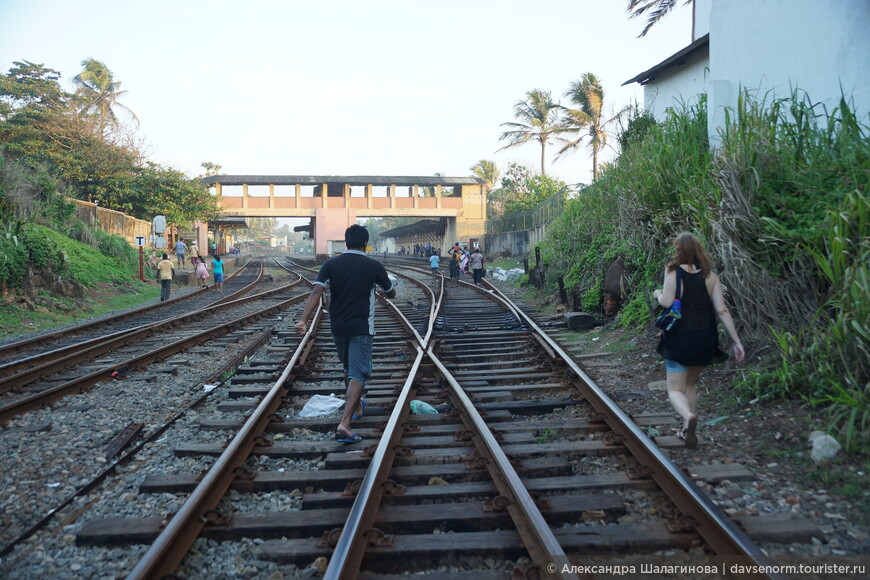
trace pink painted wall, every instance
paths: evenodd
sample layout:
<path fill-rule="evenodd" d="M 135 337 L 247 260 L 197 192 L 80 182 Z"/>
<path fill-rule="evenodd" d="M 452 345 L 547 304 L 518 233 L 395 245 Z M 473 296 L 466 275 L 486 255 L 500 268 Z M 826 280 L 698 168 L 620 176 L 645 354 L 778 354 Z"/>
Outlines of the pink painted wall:
<path fill-rule="evenodd" d="M 329 254 L 329 246 L 328 242 L 331 240 L 343 240 L 345 230 L 351 225 L 356 224 L 356 211 L 353 209 L 339 208 L 315 208 L 314 244 L 315 254 Z"/>

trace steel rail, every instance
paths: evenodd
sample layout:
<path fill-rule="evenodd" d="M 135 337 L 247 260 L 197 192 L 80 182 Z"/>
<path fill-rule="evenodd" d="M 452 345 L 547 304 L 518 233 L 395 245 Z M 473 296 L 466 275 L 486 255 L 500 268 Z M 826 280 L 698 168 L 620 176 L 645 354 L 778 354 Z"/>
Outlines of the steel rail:
<path fill-rule="evenodd" d="M 478 435 L 474 438 L 477 449 L 486 460 L 486 465 L 501 495 L 509 499 L 508 510 L 532 559 L 537 565 L 542 576 L 549 575 L 566 579 L 581 577 L 570 571 L 569 561 L 567 556 L 510 461 L 484 420 L 460 384 L 430 348 L 426 353 L 438 369 L 451 389 L 461 411 L 460 415 L 468 428 Z M 548 570 L 549 565 L 555 565 L 555 574 L 552 567 Z M 587 578 L 592 576 L 581 576 Z"/>
<path fill-rule="evenodd" d="M 434 292 L 426 283 L 405 274 L 392 270 L 387 270 L 397 276 L 412 282 L 423 290 L 429 293 L 430 299 L 429 324 L 425 336 L 421 337 L 414 327 L 409 325 L 409 329 L 412 331 L 420 346 L 425 349 L 431 337 L 434 327 L 434 322 L 439 311 L 444 297 L 444 279 L 441 275 L 439 290 L 437 298 Z M 400 310 L 390 303 L 396 311 L 401 314 Z"/>
<path fill-rule="evenodd" d="M 578 380 L 576 385 L 581 394 L 604 419 L 613 432 L 619 436 L 621 442 L 639 462 L 674 503 L 689 519 L 685 524 L 699 534 L 717 555 L 744 556 L 761 567 L 771 563 L 759 547 L 722 512 L 661 450 L 631 418 L 616 405 L 552 338 L 537 325 L 528 315 L 516 308 L 522 319 L 576 376 Z M 775 574 L 758 574 L 759 578 L 783 578 Z"/>
<path fill-rule="evenodd" d="M 299 363 L 304 362 L 314 345 L 314 332 L 322 317 L 322 301 L 314 313 L 312 323 L 282 373 L 245 423 L 184 503 L 127 577 L 129 580 L 144 579 L 159 579 L 174 572 L 187 554 L 206 522 L 207 513 L 215 508 L 229 489 L 236 476 L 235 470 L 243 465 L 257 443 L 256 439 L 264 432 L 273 414 L 277 412 L 287 391 L 286 385 Z"/>
<path fill-rule="evenodd" d="M 230 301 L 218 301 L 199 310 L 178 315 L 174 317 L 134 327 L 80 343 L 45 352 L 0 366 L 7 371 L 19 371 L 0 378 L 0 394 L 40 379 L 74 364 L 88 360 L 113 349 L 125 346 L 135 340 L 143 338 L 163 328 L 169 328 L 190 319 L 198 318 L 205 313 L 216 312 L 242 303 L 264 298 L 270 295 L 282 292 L 301 282 L 301 279 L 284 286 L 246 297 L 236 298 Z M 262 275 L 262 268 L 256 280 L 232 296 L 243 294 L 257 284 Z"/>
<path fill-rule="evenodd" d="M 217 301 L 198 311 L 174 316 L 166 319 L 137 326 L 74 344 L 69 345 L 6 363 L 0 365 L 0 370 L 5 376 L 0 377 L 0 394 L 39 378 L 27 379 L 37 374 L 43 375 L 63 368 L 68 364 L 85 360 L 84 354 L 96 356 L 116 346 L 123 346 L 123 341 L 119 344 L 117 339 L 127 336 L 132 340 L 138 332 L 158 328 L 162 325 L 170 325 L 194 314 L 210 310 L 226 301 Z M 256 285 L 262 276 L 262 265 L 255 281 L 227 297 L 231 298 L 244 294 Z M 104 344 L 109 345 L 102 350 L 95 347 Z M 123 316 L 113 317 L 114 321 Z M 19 369 L 28 369 L 23 372 Z"/>
<path fill-rule="evenodd" d="M 398 428 L 406 422 L 410 408 L 410 402 L 417 392 L 413 385 L 424 355 L 425 341 L 394 303 L 384 300 L 403 326 L 413 333 L 418 343 L 415 347 L 417 355 L 377 446 L 338 540 L 323 577 L 341 580 L 351 580 L 357 577 L 360 565 L 370 542 L 377 539 L 370 536 L 383 494 L 383 487 L 393 466 L 397 449 L 402 435 Z M 429 292 L 432 300 L 426 341 L 431 335 L 437 313 L 441 306 L 443 297 L 443 279 L 437 302 L 433 292 L 427 285 L 422 284 Z M 412 277 L 400 275 L 404 278 L 415 281 Z"/>
<path fill-rule="evenodd" d="M 173 297 L 166 301 L 160 301 L 96 320 L 89 321 L 63 329 L 49 332 L 25 339 L 0 346 L 0 356 L 9 356 L 26 349 L 33 344 L 60 338 L 66 335 L 71 335 L 92 328 L 114 322 L 122 318 L 167 306 L 199 295 L 207 291 L 207 289 L 198 289 L 193 292 Z M 224 279 L 230 280 L 248 266 L 251 259 Z"/>
<path fill-rule="evenodd" d="M 126 368 L 131 368 L 152 362 L 169 356 L 214 336 L 218 336 L 233 328 L 291 305 L 302 300 L 307 294 L 297 296 L 225 323 L 210 329 L 179 340 L 157 350 L 116 363 L 65 383 L 40 392 L 0 408 L 0 424 L 23 412 L 59 399 L 69 392 L 80 389 L 87 388 L 102 380 L 109 379 L 115 370 Z"/>
<path fill-rule="evenodd" d="M 362 482 L 324 574 L 324 578 L 334 580 L 352 580 L 356 578 L 369 543 L 378 539 L 372 529 L 384 491 L 384 485 L 393 466 L 403 433 L 400 427 L 406 422 L 410 409 L 410 402 L 417 392 L 413 385 L 425 354 L 420 346 L 416 346 L 417 353 L 411 369 L 398 397 Z"/>
<path fill-rule="evenodd" d="M 117 458 L 113 460 L 87 483 L 81 485 L 72 493 L 46 513 L 43 517 L 0 549 L 0 558 L 12 551 L 15 547 L 41 529 L 56 516 L 56 512 L 62 509 L 71 503 L 78 497 L 90 492 L 117 470 L 119 466 L 127 463 L 148 445 L 155 441 L 167 430 L 191 410 L 196 408 L 204 402 L 210 395 L 212 391 L 208 391 L 200 396 L 186 407 L 179 410 L 168 420 L 161 425 L 154 427 L 153 431 L 140 440 Z M 227 370 L 235 369 L 260 348 L 272 337 L 271 328 L 261 334 L 259 338 L 249 345 L 232 360 L 225 365 L 215 370 L 202 383 L 206 384 L 220 382 L 220 376 Z"/>

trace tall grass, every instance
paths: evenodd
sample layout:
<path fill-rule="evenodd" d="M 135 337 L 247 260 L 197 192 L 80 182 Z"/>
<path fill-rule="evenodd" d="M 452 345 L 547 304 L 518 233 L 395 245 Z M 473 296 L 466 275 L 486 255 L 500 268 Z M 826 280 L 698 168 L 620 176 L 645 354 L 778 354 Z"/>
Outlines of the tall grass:
<path fill-rule="evenodd" d="M 709 229 L 710 215 L 718 204 L 718 191 L 710 173 L 712 158 L 706 132 L 706 98 L 698 103 L 670 113 L 664 123 L 646 127 L 644 138 L 625 150 L 617 163 L 604 170 L 598 181 L 583 190 L 578 198 L 567 202 L 564 215 L 548 228 L 543 255 L 552 268 L 564 273 L 566 282 L 574 287 L 583 298 L 584 308 L 597 311 L 605 270 L 616 257 L 624 257 L 630 278 L 621 321 L 627 324 L 640 324 L 648 318 L 650 306 L 648 299 L 650 291 L 659 284 L 672 235 L 688 228 L 703 233 Z"/>
<path fill-rule="evenodd" d="M 744 340 L 758 366 L 737 386 L 759 396 L 800 397 L 825 407 L 847 446 L 866 441 L 870 420 L 870 300 L 867 191 L 870 184 L 870 144 L 867 121 L 859 118 L 845 97 L 831 112 L 811 100 L 797 89 L 785 99 L 743 92 L 721 135 L 721 147 L 711 153 L 707 143 L 705 101 L 670 113 L 665 122 L 650 128 L 640 142 L 632 143 L 600 179 L 566 204 L 564 215 L 548 230 L 543 255 L 550 268 L 562 274 L 584 298 L 584 308 L 597 309 L 605 269 L 615 257 L 625 257 L 629 278 L 620 319 L 624 325 L 649 325 L 653 305 L 648 292 L 660 284 L 663 266 L 670 253 L 670 239 L 681 230 L 693 231 L 703 239 L 726 289 L 726 297 Z"/>

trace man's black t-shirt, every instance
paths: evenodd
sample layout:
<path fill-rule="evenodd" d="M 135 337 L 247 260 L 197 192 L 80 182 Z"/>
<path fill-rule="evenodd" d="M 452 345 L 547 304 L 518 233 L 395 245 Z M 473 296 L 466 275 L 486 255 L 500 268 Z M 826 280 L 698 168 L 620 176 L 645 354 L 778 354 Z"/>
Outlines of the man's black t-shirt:
<path fill-rule="evenodd" d="M 315 283 L 330 289 L 330 317 L 332 334 L 342 336 L 374 335 L 375 286 L 379 287 L 385 292 L 392 290 L 392 284 L 383 265 L 378 261 L 367 257 L 364 252 L 356 250 L 347 250 L 338 256 L 329 259 L 322 265 Z"/>

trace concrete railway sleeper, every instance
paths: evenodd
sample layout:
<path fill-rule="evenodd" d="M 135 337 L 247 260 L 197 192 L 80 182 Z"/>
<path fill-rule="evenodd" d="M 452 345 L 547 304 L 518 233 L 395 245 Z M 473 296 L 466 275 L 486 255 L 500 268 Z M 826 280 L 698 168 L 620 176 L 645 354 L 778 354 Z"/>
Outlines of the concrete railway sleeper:
<path fill-rule="evenodd" d="M 188 412 L 207 401 L 208 393 L 179 386 L 179 395 L 162 402 L 163 397 L 155 398 L 154 413 L 140 404 L 132 415 L 145 423 L 131 423 L 119 431 L 105 449 L 105 460 L 91 461 L 93 454 L 78 444 L 64 454 L 64 461 L 59 461 L 54 446 L 61 447 L 68 438 L 64 436 L 46 449 L 43 439 L 51 439 L 52 425 L 55 419 L 70 428 L 70 417 L 92 414 L 93 404 L 81 400 L 104 400 L 102 392 L 108 390 L 110 406 L 101 414 L 99 404 L 93 409 L 99 418 L 90 423 L 94 429 L 123 424 L 113 417 L 119 410 L 114 394 L 128 386 L 130 395 L 144 388 L 149 390 L 168 379 L 199 380 L 203 385 L 219 384 L 228 374 L 232 374 L 256 352 L 264 350 L 280 357 L 290 351 L 286 336 L 276 336 L 276 327 L 283 318 L 292 319 L 296 305 L 307 293 L 286 301 L 286 292 L 303 279 L 294 274 L 299 280 L 260 295 L 279 294 L 268 301 L 281 300 L 290 313 L 276 311 L 280 314 L 246 326 L 242 324 L 235 330 L 224 329 L 220 337 L 204 347 L 192 348 L 168 359 L 155 371 L 146 366 L 140 371 L 130 368 L 126 374 L 113 381 L 104 381 L 91 393 L 75 395 L 73 402 L 20 417 L 0 431 L 0 448 L 6 455 L 17 446 L 27 450 L 27 456 L 36 460 L 14 463 L 9 475 L 16 475 L 13 486 L 7 476 L 4 496 L 5 513 L 0 526 L 0 571 L 4 563 L 2 557 L 12 552 L 31 536 L 48 527 L 65 511 L 71 510 L 75 502 L 98 492 L 100 484 L 149 446 Z M 58 471 L 64 467 L 63 474 L 69 474 L 74 464 L 77 475 L 56 492 L 36 501 L 34 475 L 45 477 L 47 482 L 57 481 Z M 213 359 L 210 365 L 187 364 L 206 353 Z M 35 467 L 41 455 L 54 458 L 44 468 Z M 7 500 L 15 501 L 22 509 L 10 512 Z M 24 476 L 25 463 L 31 464 L 37 469 Z M 167 372 L 176 368 L 181 359 L 183 371 Z M 182 402 L 182 407 L 173 406 L 173 402 Z M 27 448 L 27 439 L 36 442 Z M 228 358 L 223 354 L 238 353 Z M 58 484 L 46 483 L 49 488 Z"/>
<path fill-rule="evenodd" d="M 28 360 L 41 353 L 58 350 L 71 344 L 75 345 L 104 337 L 137 326 L 145 325 L 175 316 L 182 311 L 192 311 L 221 302 L 238 298 L 253 287 L 251 272 L 255 267 L 259 272 L 260 266 L 258 261 L 250 260 L 225 278 L 224 285 L 227 290 L 227 297 L 220 297 L 208 289 L 198 289 L 191 292 L 179 294 L 164 302 L 155 302 L 144 306 L 91 320 L 82 323 L 52 331 L 37 333 L 27 338 L 0 344 L 0 377 L 8 375 L 21 366 L 32 366 Z"/>
<path fill-rule="evenodd" d="M 302 278 L 289 284 L 245 297 L 217 303 L 206 308 L 117 334 L 102 342 L 82 344 L 77 352 L 70 348 L 62 358 L 36 365 L 0 380 L 0 393 L 5 393 L 3 404 L 0 408 L 0 422 L 4 422 L 30 409 L 38 408 L 71 393 L 78 392 L 100 381 L 124 375 L 134 368 L 162 360 L 174 354 L 262 318 L 298 302 L 306 294 L 299 294 L 297 287 Z M 261 266 L 255 280 L 246 285 L 246 292 L 250 290 L 263 273 Z M 285 298 L 289 292 L 292 298 Z M 103 359 L 93 360 L 101 355 Z"/>
<path fill-rule="evenodd" d="M 140 483 L 139 494 L 191 494 L 176 514 L 90 519 L 77 529 L 78 545 L 155 542 L 129 575 L 134 578 L 158 577 L 167 573 L 208 575 L 203 558 L 192 555 L 239 542 L 247 559 L 316 568 L 332 579 L 414 572 L 489 577 L 553 575 L 550 563 L 582 563 L 588 554 L 645 554 L 664 549 L 690 550 L 704 545 L 709 554 L 740 554 L 756 562 L 764 559 L 749 536 L 769 534 L 772 528 L 758 522 L 741 521 L 745 533 L 718 511 L 636 426 L 667 423 L 668 417 L 623 416 L 574 362 L 507 298 L 466 284 L 445 291 L 442 278 L 431 293 L 431 273 L 420 275 L 431 297 L 430 309 L 421 308 L 419 295 L 405 305 L 401 294 L 390 317 L 379 304 L 374 373 L 367 385 L 367 408 L 353 428 L 365 441 L 345 447 L 330 440 L 337 418 L 299 418 L 298 411 L 311 396 L 341 390 L 341 371 L 331 351 L 321 312 L 285 367 L 252 359 L 226 394 L 237 398 L 214 406 L 220 417 L 200 421 L 199 432 L 212 442 L 176 444 L 177 460 L 202 461 L 212 466 L 201 480 L 194 474 L 149 473 Z M 643 514 L 630 501 L 638 490 L 657 495 L 670 507 Z M 257 493 L 292 502 L 282 510 L 265 510 Z M 426 402 L 440 414 L 411 415 L 411 400 Z M 401 307 L 429 322 L 422 330 L 399 313 Z M 722 477 L 722 473 L 698 469 L 692 478 Z M 730 477 L 743 476 L 740 466 L 729 466 Z M 680 444 L 664 436 L 658 446 Z M 573 577 L 557 568 L 556 576 Z"/>

